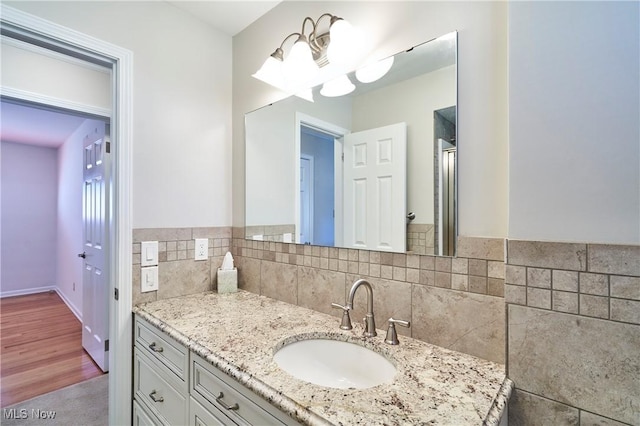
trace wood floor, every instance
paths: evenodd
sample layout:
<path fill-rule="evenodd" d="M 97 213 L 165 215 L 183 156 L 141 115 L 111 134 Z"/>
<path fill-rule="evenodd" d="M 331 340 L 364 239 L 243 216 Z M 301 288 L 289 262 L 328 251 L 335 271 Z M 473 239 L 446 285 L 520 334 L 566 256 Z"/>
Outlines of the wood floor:
<path fill-rule="evenodd" d="M 55 390 L 102 375 L 101 371 L 82 347 L 81 338 L 81 324 L 55 291 L 38 294 L 5 298 L 0 299 L 0 408 Z"/>

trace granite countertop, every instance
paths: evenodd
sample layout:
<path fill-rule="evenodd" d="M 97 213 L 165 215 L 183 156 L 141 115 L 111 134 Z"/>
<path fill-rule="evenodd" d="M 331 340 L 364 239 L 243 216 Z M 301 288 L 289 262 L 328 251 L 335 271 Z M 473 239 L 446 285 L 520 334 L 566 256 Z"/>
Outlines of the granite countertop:
<path fill-rule="evenodd" d="M 362 326 L 356 323 L 351 331 L 339 330 L 339 318 L 244 291 L 228 294 L 204 293 L 145 303 L 134 308 L 134 313 L 148 321 L 301 423 L 312 425 L 381 424 L 497 425 L 512 388 L 512 382 L 505 377 L 505 366 L 399 335 L 400 345 L 394 346 L 383 343 L 385 332 L 380 330 L 375 338 L 362 338 Z M 374 350 L 391 360 L 398 370 L 394 382 L 361 390 L 328 388 L 298 380 L 278 367 L 273 360 L 274 351 L 288 343 L 314 337 L 325 337 L 357 343 Z"/>

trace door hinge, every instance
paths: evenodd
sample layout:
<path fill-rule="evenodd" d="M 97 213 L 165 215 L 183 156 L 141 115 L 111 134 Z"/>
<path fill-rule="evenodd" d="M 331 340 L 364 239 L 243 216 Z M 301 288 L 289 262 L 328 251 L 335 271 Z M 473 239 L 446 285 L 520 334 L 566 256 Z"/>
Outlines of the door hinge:
<path fill-rule="evenodd" d="M 107 141 L 105 147 L 106 153 L 109 154 L 111 150 L 110 148 L 111 142 L 109 141 Z"/>
<path fill-rule="evenodd" d="M 118 288 L 115 288 L 114 295 L 116 301 L 119 300 L 119 292 Z"/>
<path fill-rule="evenodd" d="M 109 351 L 109 341 L 108 339 L 104 341 L 104 351 L 107 352 Z"/>

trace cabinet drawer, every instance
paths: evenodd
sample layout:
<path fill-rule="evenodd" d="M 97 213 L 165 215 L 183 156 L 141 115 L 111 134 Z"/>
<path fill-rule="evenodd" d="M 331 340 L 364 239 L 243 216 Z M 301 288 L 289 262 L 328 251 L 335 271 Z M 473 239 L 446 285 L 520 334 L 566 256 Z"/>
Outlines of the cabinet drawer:
<path fill-rule="evenodd" d="M 191 396 L 189 404 L 189 426 L 223 426 L 233 424 L 226 416 L 217 410 L 211 411 L 205 408 L 192 397 Z"/>
<path fill-rule="evenodd" d="M 182 345 L 141 318 L 136 317 L 135 326 L 135 345 L 145 350 L 147 354 L 160 361 L 182 380 L 186 380 L 188 365 L 188 350 Z"/>
<path fill-rule="evenodd" d="M 220 371 L 199 356 L 192 353 L 191 358 L 191 395 L 210 411 L 214 408 L 221 411 L 234 422 L 241 425 L 251 425 L 298 424 L 285 414 L 281 412 L 257 395 Z"/>
<path fill-rule="evenodd" d="M 148 413 L 144 407 L 139 404 L 134 399 L 133 404 L 133 419 L 132 426 L 156 426 L 162 424 L 155 417 L 153 414 Z"/>
<path fill-rule="evenodd" d="M 164 367 L 147 356 L 137 347 L 134 352 L 134 391 L 135 399 L 148 407 L 150 412 L 158 417 L 162 423 L 170 425 L 184 425 L 187 421 L 188 396 L 186 383 L 179 380 Z"/>

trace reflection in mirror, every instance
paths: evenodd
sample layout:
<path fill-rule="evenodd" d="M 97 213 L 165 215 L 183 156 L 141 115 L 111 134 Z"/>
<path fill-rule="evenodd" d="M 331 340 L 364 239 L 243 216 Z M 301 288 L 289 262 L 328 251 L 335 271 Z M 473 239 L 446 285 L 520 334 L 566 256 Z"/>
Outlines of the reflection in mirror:
<path fill-rule="evenodd" d="M 368 82 L 359 71 L 347 75 L 356 88 L 346 96 L 324 97 L 319 86 L 313 89 L 314 103 L 293 96 L 247 114 L 245 118 L 246 160 L 246 235 L 248 239 L 422 254 L 454 255 L 456 235 L 456 164 L 457 36 L 455 32 L 396 54 L 389 71 L 376 81 L 361 83 L 357 76 Z"/>

